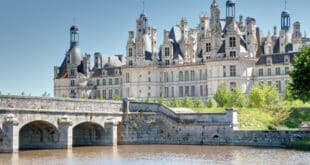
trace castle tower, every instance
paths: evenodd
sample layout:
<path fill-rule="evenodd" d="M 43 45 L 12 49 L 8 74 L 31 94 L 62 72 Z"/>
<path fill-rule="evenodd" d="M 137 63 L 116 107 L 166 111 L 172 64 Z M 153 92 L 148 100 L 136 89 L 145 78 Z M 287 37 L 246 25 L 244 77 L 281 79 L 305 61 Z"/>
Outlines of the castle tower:
<path fill-rule="evenodd" d="M 256 56 L 258 49 L 258 42 L 256 34 L 256 20 L 253 18 L 248 17 L 246 20 L 246 29 L 247 39 L 246 37 L 247 43 L 247 47 L 250 54 L 250 57 L 256 57 Z"/>
<path fill-rule="evenodd" d="M 293 25 L 293 32 L 292 37 L 293 51 L 295 52 L 299 51 L 302 47 L 302 36 L 300 28 L 300 22 L 295 22 Z"/>
<path fill-rule="evenodd" d="M 290 30 L 290 23 L 291 25 L 290 20 L 290 15 L 286 8 L 287 2 L 286 0 L 285 1 L 285 8 L 283 12 L 281 14 L 281 30 L 284 30 L 286 32 Z"/>
<path fill-rule="evenodd" d="M 222 43 L 222 36 L 221 38 L 222 29 L 220 21 L 220 10 L 218 5 L 216 1 L 217 0 L 213 0 L 212 4 L 211 5 L 211 13 L 210 26 L 212 34 L 211 39 L 212 54 L 214 54 L 215 55 L 218 51 Z"/>

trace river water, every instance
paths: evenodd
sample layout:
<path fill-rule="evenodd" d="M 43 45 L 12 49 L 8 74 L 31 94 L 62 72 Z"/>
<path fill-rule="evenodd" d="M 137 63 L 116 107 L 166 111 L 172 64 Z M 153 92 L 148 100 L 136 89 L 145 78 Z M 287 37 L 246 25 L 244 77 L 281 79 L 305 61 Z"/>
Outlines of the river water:
<path fill-rule="evenodd" d="M 154 145 L 123 145 L 125 146 L 109 147 L 83 147 L 66 150 L 38 150 L 20 151 L 19 153 L 9 154 L 0 154 L 0 164 L 7 165 L 13 164 L 16 165 L 86 165 L 101 165 L 105 164 L 128 165 L 194 165 L 229 164 L 233 165 L 237 164 L 252 165 L 258 164 L 269 165 L 287 165 L 304 165 L 310 165 L 310 152 L 297 151 L 293 150 L 244 147 L 212 146 L 188 146 Z"/>

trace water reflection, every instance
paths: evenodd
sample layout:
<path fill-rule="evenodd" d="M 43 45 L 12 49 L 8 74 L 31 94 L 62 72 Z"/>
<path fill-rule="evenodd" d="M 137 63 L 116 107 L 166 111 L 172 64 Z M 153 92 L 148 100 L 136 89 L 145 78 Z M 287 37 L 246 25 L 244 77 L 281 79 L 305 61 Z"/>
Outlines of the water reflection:
<path fill-rule="evenodd" d="M 310 161 L 310 152 L 306 152 L 290 150 L 280 149 L 253 148 L 249 147 L 229 147 L 225 146 L 221 147 L 217 146 L 188 146 L 142 145 L 124 145 L 126 146 L 108 147 L 84 147 L 65 150 L 46 150 L 24 151 L 12 154 L 0 154 L 0 164 L 6 165 L 10 164 L 19 165 L 26 165 L 30 164 L 39 165 L 61 165 L 65 164 L 70 165 L 83 165 L 88 164 L 95 165 L 99 164 L 134 165 L 144 165 L 169 164 L 169 165 L 216 164 L 270 164 L 274 165 L 279 164 L 283 165 L 288 164 L 308 164 Z"/>

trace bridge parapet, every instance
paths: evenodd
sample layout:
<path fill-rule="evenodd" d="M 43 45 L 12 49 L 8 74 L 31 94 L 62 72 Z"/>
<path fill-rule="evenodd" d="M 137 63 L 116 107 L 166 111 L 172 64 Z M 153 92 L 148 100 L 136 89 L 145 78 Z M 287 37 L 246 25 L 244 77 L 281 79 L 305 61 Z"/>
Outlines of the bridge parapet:
<path fill-rule="evenodd" d="M 92 112 L 111 113 L 115 113 L 120 112 L 122 106 L 122 102 L 120 101 L 112 101 L 98 100 L 76 99 L 59 98 L 43 97 L 18 96 L 5 96 L 1 95 L 0 98 L 0 109 L 20 109 L 37 110 L 60 111 L 83 112 L 87 112 L 91 111 Z"/>

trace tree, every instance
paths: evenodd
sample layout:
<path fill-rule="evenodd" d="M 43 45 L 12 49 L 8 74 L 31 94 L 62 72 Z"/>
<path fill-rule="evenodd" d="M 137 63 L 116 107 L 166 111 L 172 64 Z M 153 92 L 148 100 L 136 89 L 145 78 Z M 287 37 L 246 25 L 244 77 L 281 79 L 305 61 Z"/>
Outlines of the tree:
<path fill-rule="evenodd" d="M 219 85 L 215 94 L 214 95 L 214 100 L 217 102 L 218 106 L 218 107 L 222 107 L 227 106 L 228 103 L 231 96 L 230 97 L 231 93 L 230 91 L 229 91 L 224 83 L 223 83 L 219 84 Z"/>
<path fill-rule="evenodd" d="M 185 97 L 183 101 L 183 107 L 190 108 L 192 108 L 194 106 L 193 103 L 192 99 L 188 97 Z"/>
<path fill-rule="evenodd" d="M 249 93 L 248 97 L 249 105 L 253 107 L 259 107 L 263 106 L 263 105 L 265 101 L 264 92 L 259 86 L 254 86 Z"/>
<path fill-rule="evenodd" d="M 278 103 L 279 103 L 280 98 L 279 93 L 275 86 L 273 85 L 267 86 L 263 84 L 259 84 L 258 86 L 254 86 L 249 93 L 248 99 L 249 101 L 249 105 L 253 107 L 261 107 L 267 105 L 274 105 Z"/>
<path fill-rule="evenodd" d="M 201 98 L 197 98 L 194 102 L 194 107 L 197 108 L 203 108 L 204 106 L 203 100 Z"/>
<path fill-rule="evenodd" d="M 207 106 L 208 108 L 212 108 L 213 106 L 213 99 L 211 97 L 207 102 Z"/>
<path fill-rule="evenodd" d="M 42 97 L 49 97 L 51 95 L 45 91 L 42 95 Z"/>
<path fill-rule="evenodd" d="M 294 99 L 299 99 L 303 101 L 304 102 L 310 101 L 310 47 L 304 47 L 294 58 L 293 70 L 289 72 L 290 77 L 291 75 L 292 81 L 289 85 L 290 91 Z"/>
<path fill-rule="evenodd" d="M 245 103 L 244 95 L 243 95 L 242 91 L 238 88 L 233 88 L 231 91 L 230 97 L 228 105 L 231 107 L 236 107 L 240 108 L 244 107 Z"/>
<path fill-rule="evenodd" d="M 182 106 L 182 104 L 181 100 L 175 97 L 174 96 L 170 104 L 171 107 L 178 107 Z"/>
<path fill-rule="evenodd" d="M 290 86 L 288 83 L 285 88 L 285 92 L 284 99 L 286 101 L 293 101 L 294 99 L 292 96 L 291 89 L 290 91 Z"/>

